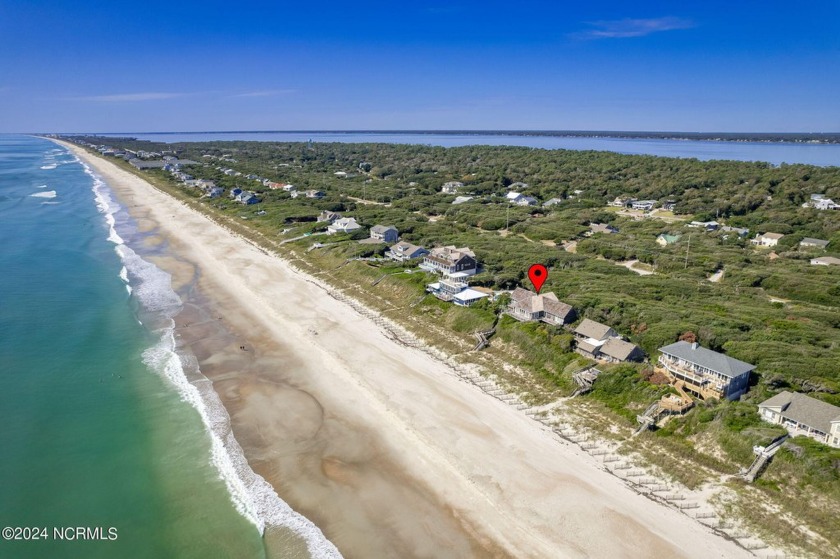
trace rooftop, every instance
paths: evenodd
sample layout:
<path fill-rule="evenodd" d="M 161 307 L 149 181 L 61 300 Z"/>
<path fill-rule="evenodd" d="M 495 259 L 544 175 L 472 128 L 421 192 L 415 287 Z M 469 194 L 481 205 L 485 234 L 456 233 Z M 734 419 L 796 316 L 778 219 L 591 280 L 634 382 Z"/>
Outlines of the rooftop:
<path fill-rule="evenodd" d="M 698 344 L 694 344 L 683 341 L 679 341 L 673 344 L 659 348 L 660 352 L 682 359 L 694 364 L 717 372 L 731 378 L 736 377 L 753 370 L 755 366 L 703 347 Z"/>
<path fill-rule="evenodd" d="M 780 407 L 783 416 L 797 422 L 819 430 L 825 433 L 829 433 L 831 428 L 831 422 L 840 421 L 840 407 L 824 402 L 801 393 L 793 393 L 784 391 L 759 404 L 759 407 Z"/>

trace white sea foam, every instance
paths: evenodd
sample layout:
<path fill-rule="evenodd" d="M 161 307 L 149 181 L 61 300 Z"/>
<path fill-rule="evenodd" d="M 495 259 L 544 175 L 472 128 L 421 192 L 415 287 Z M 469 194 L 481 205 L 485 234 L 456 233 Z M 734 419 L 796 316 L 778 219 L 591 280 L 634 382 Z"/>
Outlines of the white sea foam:
<path fill-rule="evenodd" d="M 40 167 L 40 169 L 45 170 L 51 170 L 57 168 L 58 164 L 54 163 L 52 163 L 50 164 L 44 165 Z"/>
<path fill-rule="evenodd" d="M 50 191 L 40 192 L 29 195 L 32 197 L 43 198 L 55 198 L 57 195 L 56 191 L 52 190 Z"/>
<path fill-rule="evenodd" d="M 36 185 L 35 188 L 45 188 L 48 186 L 45 184 L 41 184 L 43 185 Z"/>
<path fill-rule="evenodd" d="M 161 336 L 158 343 L 143 353 L 143 361 L 152 370 L 164 376 L 178 391 L 181 398 L 197 410 L 210 436 L 211 444 L 211 461 L 225 483 L 236 510 L 254 524 L 262 534 L 267 526 L 281 526 L 292 530 L 306 541 L 309 552 L 315 559 L 330 559 L 342 557 L 337 549 L 312 522 L 296 512 L 280 498 L 269 483 L 250 468 L 241 447 L 235 439 L 230 426 L 230 418 L 209 380 L 203 377 L 190 383 L 184 367 L 187 361 L 197 369 L 193 356 L 177 353 L 173 318 L 181 308 L 182 302 L 171 286 L 171 276 L 156 266 L 146 261 L 130 248 L 116 232 L 114 216 L 121 208 L 113 199 L 107 186 L 86 164 L 82 163 L 86 171 L 94 180 L 93 188 L 97 205 L 110 228 L 109 240 L 117 245 L 115 249 L 124 263 L 119 276 L 126 284 L 127 291 L 136 298 L 144 309 L 169 318 L 168 326 L 160 330 Z"/>

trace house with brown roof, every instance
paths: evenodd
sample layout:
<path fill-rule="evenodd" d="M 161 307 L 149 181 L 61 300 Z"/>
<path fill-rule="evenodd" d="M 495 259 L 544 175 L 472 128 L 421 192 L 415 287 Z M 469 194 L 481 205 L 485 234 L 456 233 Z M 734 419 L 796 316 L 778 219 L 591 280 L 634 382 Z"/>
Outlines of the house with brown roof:
<path fill-rule="evenodd" d="M 554 293 L 550 292 L 539 295 L 531 291 L 518 287 L 511 293 L 511 301 L 507 311 L 510 316 L 521 321 L 542 321 L 554 325 L 561 326 L 574 321 L 576 314 L 575 310 L 569 305 L 560 301 Z"/>
<path fill-rule="evenodd" d="M 782 425 L 791 436 L 803 435 L 833 447 L 840 448 L 840 407 L 835 406 L 800 393 L 793 393 L 784 391 L 759 404 L 759 414 L 762 419 L 769 422 Z"/>
<path fill-rule="evenodd" d="M 446 275 L 454 275 L 467 276 L 476 274 L 478 265 L 473 251 L 466 247 L 457 248 L 453 245 L 434 248 L 424 258 L 423 262 L 420 267 L 425 270 Z"/>
<path fill-rule="evenodd" d="M 585 318 L 574 330 L 576 345 L 575 351 L 589 358 L 612 363 L 630 361 L 637 361 L 643 359 L 644 355 L 641 349 L 636 345 L 626 341 L 612 328 L 608 326 Z"/>
<path fill-rule="evenodd" d="M 600 348 L 598 355 L 598 359 L 613 363 L 632 361 L 641 361 L 644 357 L 643 351 L 636 345 L 619 338 L 614 337 L 608 339 Z"/>

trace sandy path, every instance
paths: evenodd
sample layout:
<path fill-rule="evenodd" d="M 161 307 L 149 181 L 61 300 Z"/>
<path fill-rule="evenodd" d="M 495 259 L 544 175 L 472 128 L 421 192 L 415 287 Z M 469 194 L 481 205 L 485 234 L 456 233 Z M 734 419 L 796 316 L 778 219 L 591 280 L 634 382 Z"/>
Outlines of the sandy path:
<path fill-rule="evenodd" d="M 319 285 L 247 243 L 128 172 L 75 148 L 76 153 L 97 170 L 134 214 L 156 222 L 177 256 L 198 265 L 201 291 L 223 312 L 233 331 L 242 332 L 254 350 L 238 356 L 236 347 L 199 349 L 202 367 L 231 415 L 234 432 L 254 469 L 265 477 L 293 507 L 315 521 L 344 554 L 357 557 L 462 557 L 507 555 L 517 557 L 753 557 L 675 510 L 659 505 L 638 494 L 569 445 L 558 442 L 546 428 L 454 376 L 448 368 L 422 352 L 396 344 L 348 306 L 329 297 Z"/>

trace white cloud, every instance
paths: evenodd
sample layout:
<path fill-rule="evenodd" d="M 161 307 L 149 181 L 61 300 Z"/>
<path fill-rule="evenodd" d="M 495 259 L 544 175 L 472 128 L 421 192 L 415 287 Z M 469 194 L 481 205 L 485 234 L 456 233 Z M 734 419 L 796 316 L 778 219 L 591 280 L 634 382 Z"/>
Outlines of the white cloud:
<path fill-rule="evenodd" d="M 140 92 L 138 93 L 132 93 L 86 96 L 73 97 L 70 99 L 85 101 L 118 102 L 137 102 L 159 100 L 181 97 L 187 95 L 183 93 L 151 92 Z"/>
<path fill-rule="evenodd" d="M 641 37 L 659 32 L 692 28 L 696 26 L 691 20 L 669 16 L 660 18 L 642 19 L 635 19 L 607 20 L 588 22 L 586 23 L 594 29 L 578 32 L 571 35 L 577 38 L 586 39 L 621 38 Z"/>

